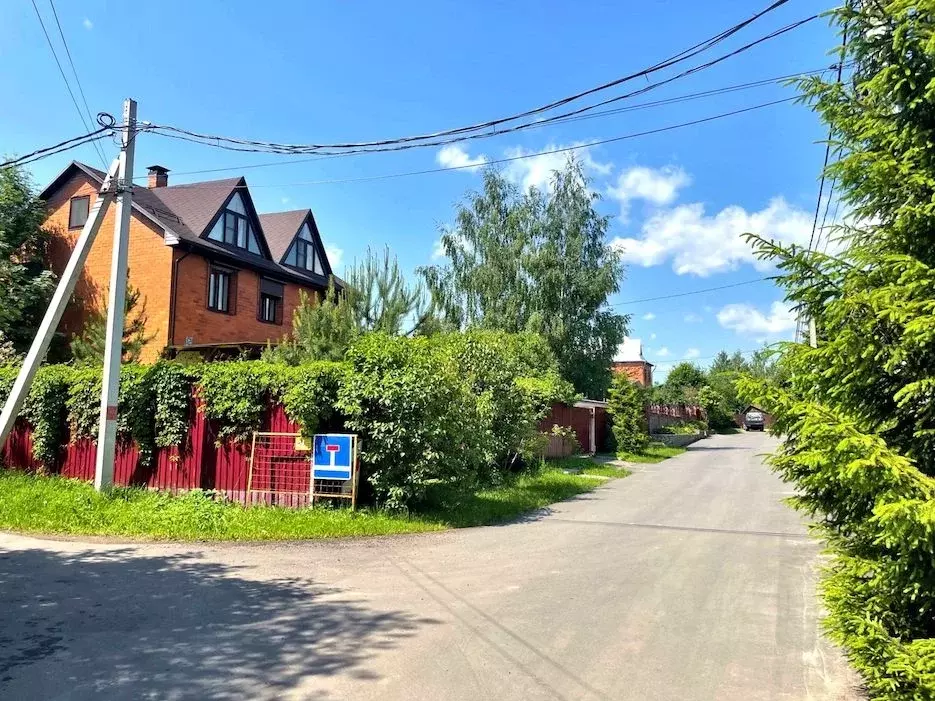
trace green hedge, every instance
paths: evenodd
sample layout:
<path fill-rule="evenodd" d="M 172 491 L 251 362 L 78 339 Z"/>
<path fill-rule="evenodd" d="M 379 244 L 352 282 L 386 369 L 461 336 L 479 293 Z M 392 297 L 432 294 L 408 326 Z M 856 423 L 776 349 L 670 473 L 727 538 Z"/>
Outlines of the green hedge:
<path fill-rule="evenodd" d="M 143 463 L 151 462 L 156 448 L 181 444 L 189 425 L 193 387 L 201 398 L 205 415 L 218 426 L 218 440 L 247 440 L 260 425 L 269 402 L 281 402 L 287 415 L 310 434 L 321 428 L 346 430 L 360 434 L 362 468 L 378 503 L 399 508 L 423 497 L 428 485 L 443 482 L 467 491 L 499 483 L 506 472 L 518 469 L 534 454 L 538 421 L 554 402 L 574 399 L 572 387 L 559 377 L 554 357 L 543 340 L 534 335 L 479 331 L 414 338 L 367 334 L 353 344 L 344 362 L 316 362 L 296 367 L 261 361 L 231 361 L 191 366 L 162 361 L 152 366 L 125 365 L 121 370 L 119 436 L 137 441 Z M 67 436 L 95 438 L 99 416 L 101 370 L 48 365 L 40 369 L 21 414 L 32 424 L 36 458 L 47 465 L 52 465 Z M 15 368 L 0 368 L 0 398 L 5 400 L 16 374 Z"/>

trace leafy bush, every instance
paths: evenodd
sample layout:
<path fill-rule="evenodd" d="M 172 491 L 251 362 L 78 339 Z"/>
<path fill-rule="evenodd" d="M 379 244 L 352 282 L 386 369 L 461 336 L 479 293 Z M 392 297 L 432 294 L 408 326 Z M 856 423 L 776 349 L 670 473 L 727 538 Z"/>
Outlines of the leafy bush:
<path fill-rule="evenodd" d="M 705 409 L 708 419 L 708 426 L 714 430 L 723 431 L 737 426 L 730 410 L 728 399 L 716 390 L 710 386 L 704 386 L 698 392 L 698 403 Z"/>
<path fill-rule="evenodd" d="M 54 464 L 61 448 L 65 443 L 68 389 L 72 371 L 68 366 L 43 366 L 37 371 L 23 406 L 22 415 L 33 427 L 32 440 L 34 457 L 47 468 Z"/>
<path fill-rule="evenodd" d="M 612 427 L 618 452 L 637 453 L 644 449 L 648 444 L 649 439 L 645 424 L 645 394 L 640 387 L 633 383 L 625 373 L 616 373 L 613 378 L 609 394 L 607 411 L 611 415 L 613 423 Z"/>
<path fill-rule="evenodd" d="M 328 422 L 334 414 L 334 408 L 340 386 L 344 381 L 348 367 L 342 363 L 322 361 L 303 365 L 288 372 L 285 376 L 285 384 L 280 391 L 284 408 L 288 416 L 299 423 L 306 435 L 314 434 L 321 424 Z"/>
<path fill-rule="evenodd" d="M 679 421 L 672 424 L 662 426 L 655 430 L 655 434 L 674 435 L 693 435 L 703 431 L 704 427 L 700 422 L 688 421 Z"/>
<path fill-rule="evenodd" d="M 260 430 L 263 415 L 266 410 L 270 396 L 279 394 L 282 379 L 286 376 L 285 366 L 259 361 L 234 361 L 204 364 L 201 368 L 198 389 L 199 395 L 203 402 L 203 411 L 208 419 L 218 423 L 218 442 L 229 439 L 247 441 L 254 431 Z"/>
<path fill-rule="evenodd" d="M 484 421 L 449 353 L 427 338 L 410 339 L 370 333 L 353 345 L 347 355 L 352 370 L 339 390 L 337 406 L 344 416 L 347 427 L 360 435 L 362 462 L 379 501 L 391 508 L 399 508 L 424 495 L 426 487 L 432 480 L 455 481 L 468 490 L 475 487 L 478 467 L 488 461 L 490 453 L 484 450 Z"/>

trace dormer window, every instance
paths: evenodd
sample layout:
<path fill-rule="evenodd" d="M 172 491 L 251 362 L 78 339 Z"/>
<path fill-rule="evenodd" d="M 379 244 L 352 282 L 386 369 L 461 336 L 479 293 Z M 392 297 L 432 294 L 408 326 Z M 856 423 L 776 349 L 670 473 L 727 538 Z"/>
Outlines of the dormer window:
<path fill-rule="evenodd" d="M 221 242 L 260 255 L 261 251 L 257 240 L 256 235 L 242 198 L 239 193 L 235 193 L 232 197 L 208 236 L 209 239 Z"/>
<path fill-rule="evenodd" d="M 324 275 L 324 270 L 319 253 L 307 223 L 302 226 L 285 259 L 285 264 L 310 271 L 320 275 Z"/>

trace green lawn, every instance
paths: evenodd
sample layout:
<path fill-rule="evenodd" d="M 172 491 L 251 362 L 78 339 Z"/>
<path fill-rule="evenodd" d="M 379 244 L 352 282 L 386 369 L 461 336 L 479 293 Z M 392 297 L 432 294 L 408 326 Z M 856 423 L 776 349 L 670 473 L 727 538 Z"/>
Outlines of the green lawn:
<path fill-rule="evenodd" d="M 657 463 L 669 458 L 686 452 L 686 447 L 670 447 L 658 443 L 650 444 L 644 451 L 637 453 L 632 453 L 622 452 L 617 455 L 618 459 L 629 462 L 640 463 Z"/>
<path fill-rule="evenodd" d="M 116 488 L 108 494 L 96 493 L 88 483 L 56 477 L 36 476 L 20 472 L 0 470 L 0 528 L 29 533 L 118 536 L 149 540 L 275 540 L 384 535 L 430 531 L 503 522 L 527 512 L 596 488 L 601 483 L 593 478 L 567 474 L 548 468 L 536 476 L 522 476 L 507 485 L 459 497 L 438 489 L 418 513 L 403 515 L 368 509 L 353 512 L 345 508 L 290 509 L 260 506 L 248 507 L 212 498 L 204 492 L 196 491 L 178 495 L 136 488 Z"/>

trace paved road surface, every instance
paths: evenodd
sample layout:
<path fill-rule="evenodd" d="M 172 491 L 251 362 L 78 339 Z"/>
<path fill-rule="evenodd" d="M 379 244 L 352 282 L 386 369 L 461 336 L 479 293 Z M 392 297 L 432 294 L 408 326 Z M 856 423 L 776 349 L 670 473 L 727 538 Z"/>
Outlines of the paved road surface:
<path fill-rule="evenodd" d="M 401 538 L 286 545 L 121 545 L 50 541 L 0 534 L 0 698 L 7 699 L 484 699 L 692 700 L 697 699 L 851 699 L 853 679 L 837 653 L 818 636 L 814 587 L 817 546 L 806 538 L 799 518 L 778 501 L 787 491 L 756 456 L 773 445 L 768 437 L 746 434 L 707 439 L 680 457 L 649 468 L 517 524 Z"/>

